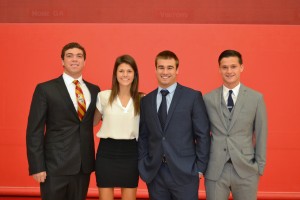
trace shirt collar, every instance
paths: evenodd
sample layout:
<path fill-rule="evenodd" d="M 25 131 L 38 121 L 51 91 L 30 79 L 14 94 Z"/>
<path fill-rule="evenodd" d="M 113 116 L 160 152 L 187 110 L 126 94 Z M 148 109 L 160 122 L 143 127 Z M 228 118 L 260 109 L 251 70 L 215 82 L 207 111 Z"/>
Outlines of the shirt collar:
<path fill-rule="evenodd" d="M 159 86 L 158 88 L 158 92 L 159 94 L 161 90 L 167 90 L 170 92 L 168 93 L 173 93 L 175 90 L 177 86 L 177 82 L 176 82 L 167 88 L 163 88 Z"/>
<path fill-rule="evenodd" d="M 67 86 L 68 85 L 73 84 L 74 79 L 75 80 L 78 80 L 81 85 L 82 85 L 86 84 L 83 82 L 82 76 L 81 76 L 77 79 L 75 79 L 69 75 L 65 73 L 63 73 L 63 75 L 62 75 L 64 80 Z"/>
<path fill-rule="evenodd" d="M 233 91 L 233 95 L 236 96 L 238 96 L 239 91 L 241 83 L 240 85 L 240 82 L 237 86 L 232 89 L 230 89 L 223 85 L 223 91 L 224 97 L 226 95 L 227 96 L 229 92 L 229 90 L 232 90 Z"/>

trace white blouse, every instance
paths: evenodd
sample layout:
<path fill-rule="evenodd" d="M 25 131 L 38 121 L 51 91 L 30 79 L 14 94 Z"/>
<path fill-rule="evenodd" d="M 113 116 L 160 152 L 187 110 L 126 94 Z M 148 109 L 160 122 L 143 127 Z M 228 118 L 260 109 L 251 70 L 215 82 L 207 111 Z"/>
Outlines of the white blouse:
<path fill-rule="evenodd" d="M 118 95 L 111 105 L 108 103 L 111 92 L 111 90 L 106 90 L 99 93 L 98 94 L 96 106 L 99 111 L 102 115 L 102 120 L 103 118 L 102 124 L 100 129 L 97 133 L 97 137 L 101 138 L 124 139 L 138 139 L 139 125 L 139 121 L 140 115 L 134 115 L 134 109 L 132 97 L 129 101 L 126 107 L 123 107 L 120 100 Z"/>

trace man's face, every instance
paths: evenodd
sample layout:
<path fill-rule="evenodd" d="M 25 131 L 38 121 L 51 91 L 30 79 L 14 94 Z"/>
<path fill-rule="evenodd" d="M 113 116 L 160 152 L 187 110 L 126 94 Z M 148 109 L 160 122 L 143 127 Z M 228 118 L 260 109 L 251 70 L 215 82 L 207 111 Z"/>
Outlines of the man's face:
<path fill-rule="evenodd" d="M 156 74 L 159 86 L 163 88 L 166 88 L 170 86 L 176 82 L 177 77 L 178 73 L 178 69 L 176 69 L 176 63 L 175 59 L 171 58 L 173 59 L 157 59 Z"/>
<path fill-rule="evenodd" d="M 83 52 L 83 51 L 77 48 L 71 48 L 73 49 L 68 49 L 65 53 L 63 61 L 64 71 L 67 74 L 76 79 L 82 75 L 82 71 L 84 67 L 85 63 Z"/>
<path fill-rule="evenodd" d="M 240 75 L 244 68 L 243 65 L 240 64 L 239 61 L 238 57 L 224 57 L 226 58 L 222 58 L 220 62 L 219 71 L 222 76 L 223 81 L 224 85 L 228 88 L 231 89 L 238 85 L 240 81 Z"/>

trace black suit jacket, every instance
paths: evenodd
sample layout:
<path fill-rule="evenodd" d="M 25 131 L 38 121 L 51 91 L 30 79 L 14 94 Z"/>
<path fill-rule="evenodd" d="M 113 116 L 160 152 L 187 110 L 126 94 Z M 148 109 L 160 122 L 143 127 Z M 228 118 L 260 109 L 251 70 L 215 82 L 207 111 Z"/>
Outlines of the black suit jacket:
<path fill-rule="evenodd" d="M 165 154 L 168 166 L 177 184 L 187 184 L 200 172 L 205 173 L 208 161 L 210 144 L 209 121 L 201 92 L 190 89 L 179 84 L 177 85 L 168 113 L 165 129 L 162 131 L 157 112 L 156 98 L 158 90 L 156 89 L 144 97 L 141 102 L 140 128 L 139 135 L 139 170 L 141 178 L 147 183 L 150 183 L 156 175 L 162 162 L 163 153 Z"/>
<path fill-rule="evenodd" d="M 100 90 L 98 86 L 92 84 L 84 81 L 91 95 L 91 102 L 85 115 L 82 121 L 80 121 L 63 79 L 61 75 L 60 77 L 44 83 L 38 84 L 33 95 L 28 121 L 26 138 L 27 148 L 27 153 L 29 165 L 29 174 L 34 174 L 39 172 L 46 171 L 48 175 L 70 175 L 77 174 L 81 168 L 84 173 L 90 173 L 94 170 L 95 156 L 93 129 L 93 118 L 96 105 L 96 99 L 97 95 Z"/>

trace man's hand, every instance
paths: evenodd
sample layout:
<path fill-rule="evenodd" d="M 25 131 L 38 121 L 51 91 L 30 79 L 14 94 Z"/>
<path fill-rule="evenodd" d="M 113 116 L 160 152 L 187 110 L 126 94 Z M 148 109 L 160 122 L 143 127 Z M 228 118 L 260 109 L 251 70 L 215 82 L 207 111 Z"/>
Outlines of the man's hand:
<path fill-rule="evenodd" d="M 35 181 L 36 180 L 38 183 L 45 182 L 46 178 L 47 175 L 45 171 L 35 174 L 32 175 Z"/>

